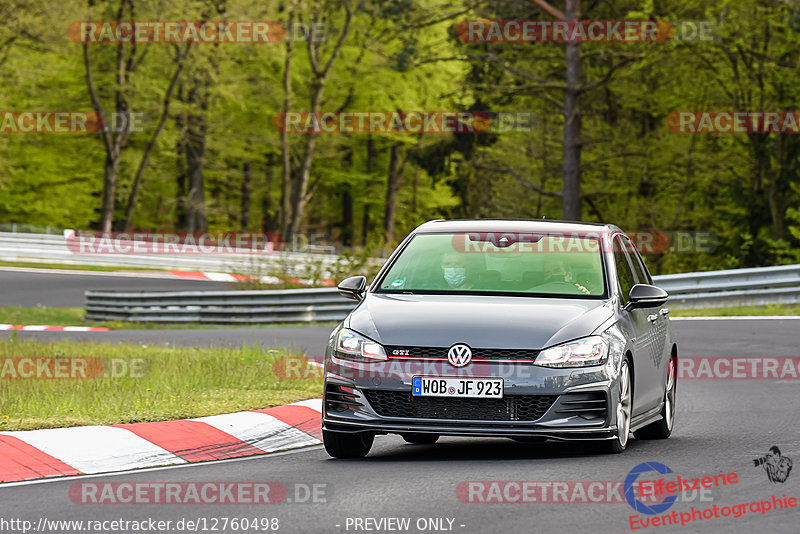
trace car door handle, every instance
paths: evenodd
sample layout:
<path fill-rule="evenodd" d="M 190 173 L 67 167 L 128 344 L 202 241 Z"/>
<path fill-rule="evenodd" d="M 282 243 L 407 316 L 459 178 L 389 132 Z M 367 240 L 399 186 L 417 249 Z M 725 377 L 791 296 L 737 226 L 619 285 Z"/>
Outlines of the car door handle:
<path fill-rule="evenodd" d="M 670 312 L 669 308 L 662 308 L 659 313 L 663 316 L 667 316 Z"/>
<path fill-rule="evenodd" d="M 653 323 L 658 319 L 658 315 L 654 314 L 650 314 L 647 318 L 647 320 Z"/>

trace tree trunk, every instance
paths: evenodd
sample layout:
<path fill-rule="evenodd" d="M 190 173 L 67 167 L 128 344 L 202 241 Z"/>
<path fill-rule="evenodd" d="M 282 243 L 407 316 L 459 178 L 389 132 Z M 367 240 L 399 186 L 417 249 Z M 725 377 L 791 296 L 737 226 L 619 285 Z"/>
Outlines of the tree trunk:
<path fill-rule="evenodd" d="M 306 42 L 311 70 L 311 81 L 309 95 L 311 113 L 319 113 L 321 109 L 322 97 L 325 83 L 330 71 L 338 56 L 349 32 L 352 19 L 352 12 L 349 0 L 342 0 L 341 3 L 346 13 L 344 24 L 328 60 L 324 63 L 320 61 L 318 45 L 314 39 L 307 39 Z M 308 186 L 314 157 L 316 141 L 318 133 L 313 131 L 302 136 L 305 141 L 303 155 L 298 172 L 293 178 L 291 214 L 289 228 L 292 234 L 300 232 L 305 212 L 305 207 L 309 199 Z M 311 16 L 312 20 L 318 20 L 320 16 L 319 12 L 313 12 Z M 315 4 L 315 9 L 319 10 L 321 5 Z"/>
<path fill-rule="evenodd" d="M 566 87 L 564 92 L 563 177 L 562 215 L 564 220 L 581 220 L 581 118 L 580 101 L 581 59 L 581 47 L 580 42 L 567 42 L 565 46 L 566 50 Z M 580 17 L 580 0 L 566 0 L 565 18 L 569 21 L 577 21 Z"/>
<path fill-rule="evenodd" d="M 375 142 L 373 137 L 368 135 L 366 143 L 366 171 L 369 176 L 374 170 L 375 146 Z M 370 203 L 365 203 L 362 221 L 362 233 L 361 240 L 362 246 L 366 246 L 369 235 L 369 231 L 371 226 L 370 207 Z"/>
<path fill-rule="evenodd" d="M 250 216 L 250 200 L 251 162 L 244 162 L 243 169 L 243 178 L 241 190 L 241 227 L 242 231 L 246 231 L 248 229 Z"/>
<path fill-rule="evenodd" d="M 281 134 L 281 147 L 283 163 L 283 168 L 281 198 L 281 203 L 278 218 L 278 223 L 281 234 L 286 238 L 289 230 L 289 225 L 292 218 L 292 187 L 293 179 L 289 135 L 285 122 Z M 287 39 L 286 46 L 286 54 L 283 83 L 284 93 L 284 101 L 283 110 L 285 121 L 287 112 L 291 109 L 292 99 L 291 69 L 293 57 L 293 39 Z M 288 20 L 288 27 L 292 27 L 294 18 L 294 4 L 292 4 L 289 11 Z"/>
<path fill-rule="evenodd" d="M 102 209 L 101 220 L 101 232 L 111 232 L 115 202 L 116 177 L 117 177 L 119 162 L 119 155 L 114 156 L 113 154 L 107 154 L 104 167 L 104 180 Z"/>
<path fill-rule="evenodd" d="M 318 134 L 313 131 L 304 135 L 306 142 L 301 163 L 300 168 L 295 178 L 291 201 L 291 216 L 290 231 L 292 234 L 300 232 L 305 210 L 306 198 Z M 315 113 L 320 111 L 323 91 L 324 87 L 324 79 L 312 82 L 310 95 L 311 111 Z"/>
<path fill-rule="evenodd" d="M 176 143 L 175 151 L 176 159 L 176 183 L 177 187 L 176 200 L 176 229 L 185 230 L 188 228 L 188 216 L 187 209 L 189 188 L 188 187 L 188 178 L 185 155 L 186 151 L 186 138 L 185 131 L 187 119 L 185 113 L 180 113 L 175 117 L 176 128 L 179 134 Z M 183 102 L 182 90 L 178 90 L 178 98 Z"/>
<path fill-rule="evenodd" d="M 129 74 L 136 70 L 136 46 L 135 42 L 130 45 L 126 59 L 126 44 L 122 41 L 116 46 L 116 67 L 115 100 L 116 122 L 121 116 L 125 121 L 125 125 L 122 131 L 117 131 L 117 124 L 104 124 L 101 135 L 106 155 L 104 164 L 103 195 L 100 226 L 101 232 L 110 232 L 112 228 L 113 218 L 116 201 L 116 186 L 121 154 L 127 143 L 130 133 L 130 125 L 129 106 L 126 98 Z M 94 79 L 88 42 L 83 42 L 83 56 L 87 87 L 93 108 L 100 119 L 104 120 L 105 116 Z M 123 20 L 126 5 L 132 14 L 133 6 L 126 0 L 120 0 L 117 12 L 117 20 Z M 93 2 L 89 0 L 89 7 L 93 7 Z"/>
<path fill-rule="evenodd" d="M 162 110 L 157 128 L 153 133 L 146 146 L 138 167 L 130 194 L 127 203 L 123 228 L 127 231 L 131 224 L 144 172 L 148 164 L 150 156 L 154 149 L 159 136 L 162 132 L 169 114 L 170 102 L 185 61 L 191 47 L 191 43 L 187 43 L 184 54 L 177 53 L 175 70 L 164 96 L 162 104 Z"/>
<path fill-rule="evenodd" d="M 189 188 L 187 211 L 188 231 L 193 232 L 206 232 L 208 227 L 206 215 L 204 173 L 203 169 L 205 152 L 207 128 L 208 95 L 209 81 L 207 72 L 195 73 L 194 85 L 188 96 L 188 103 L 192 110 L 188 113 L 185 132 L 185 141 L 187 172 Z"/>
<path fill-rule="evenodd" d="M 346 183 L 342 185 L 341 208 L 341 221 L 340 225 L 341 239 L 343 246 L 348 247 L 353 247 L 354 224 L 352 187 L 350 183 Z M 342 160 L 342 168 L 347 171 L 352 171 L 353 163 L 353 149 L 351 144 L 345 150 Z"/>
<path fill-rule="evenodd" d="M 262 231 L 266 233 L 280 230 L 276 227 L 276 218 L 272 213 L 272 188 L 275 160 L 274 153 L 267 154 L 267 166 L 265 176 L 266 180 L 264 194 L 262 198 Z"/>
<path fill-rule="evenodd" d="M 207 230 L 207 222 L 205 212 L 205 203 L 203 163 L 205 148 L 205 133 L 201 116 L 192 115 L 188 116 L 187 137 L 185 144 L 185 149 L 188 184 L 189 188 L 187 202 L 187 220 L 189 232 L 201 232 Z"/>
<path fill-rule="evenodd" d="M 391 245 L 394 239 L 394 230 L 396 206 L 396 196 L 400 187 L 402 174 L 405 163 L 402 159 L 402 153 L 403 143 L 399 142 L 395 142 L 391 148 L 387 187 L 385 202 L 384 225 L 384 242 L 387 246 Z"/>
<path fill-rule="evenodd" d="M 549 167 L 549 160 L 547 148 L 547 138 L 548 126 L 546 120 L 547 116 L 543 114 L 542 125 L 540 129 L 541 135 L 541 151 L 539 156 L 541 167 L 540 179 L 538 185 L 541 190 L 546 190 L 546 183 Z M 538 219 L 543 215 L 541 215 L 544 197 L 541 193 L 537 193 L 537 203 L 536 207 L 535 218 Z"/>
<path fill-rule="evenodd" d="M 205 212 L 205 204 L 203 162 L 205 147 L 205 138 L 203 132 L 202 136 L 192 141 L 191 136 L 186 145 L 187 150 L 186 152 L 189 188 L 187 216 L 188 220 L 188 231 L 193 232 L 202 232 L 207 230 L 207 220 Z M 199 120 L 198 116 L 193 118 L 195 121 Z M 190 124 L 194 121 L 190 116 Z M 201 131 L 199 127 L 197 132 Z"/>

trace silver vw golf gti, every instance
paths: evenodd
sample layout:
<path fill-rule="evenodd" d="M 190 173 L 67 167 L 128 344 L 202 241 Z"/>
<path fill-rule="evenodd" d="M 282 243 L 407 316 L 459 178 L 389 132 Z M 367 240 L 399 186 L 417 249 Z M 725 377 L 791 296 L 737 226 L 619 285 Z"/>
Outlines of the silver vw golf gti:
<path fill-rule="evenodd" d="M 599 449 L 615 454 L 625 450 L 631 433 L 640 440 L 669 438 L 674 424 L 678 348 L 665 305 L 669 294 L 655 285 L 632 241 L 616 226 L 553 221 L 493 220 L 431 221 L 415 229 L 396 249 L 368 288 L 364 276 L 350 277 L 339 284 L 340 294 L 359 303 L 331 335 L 326 348 L 323 411 L 323 441 L 328 454 L 339 459 L 367 456 L 376 435 L 398 434 L 411 444 L 434 444 L 441 435 L 507 437 L 521 441 L 552 440 L 595 440 Z"/>

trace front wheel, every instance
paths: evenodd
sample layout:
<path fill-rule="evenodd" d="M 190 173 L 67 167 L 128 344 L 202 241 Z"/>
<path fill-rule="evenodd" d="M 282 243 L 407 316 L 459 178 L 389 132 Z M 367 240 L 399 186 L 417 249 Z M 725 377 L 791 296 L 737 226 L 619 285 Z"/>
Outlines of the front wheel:
<path fill-rule="evenodd" d="M 616 413 L 617 435 L 611 440 L 603 442 L 605 452 L 612 454 L 618 454 L 624 452 L 627 446 L 630 429 L 630 422 L 632 410 L 632 392 L 630 371 L 628 360 L 624 359 L 620 369 L 618 388 L 619 388 L 619 397 L 616 403 Z"/>
<path fill-rule="evenodd" d="M 331 457 L 338 458 L 363 458 L 368 454 L 374 441 L 374 434 L 369 432 L 351 433 L 333 432 L 323 429 L 322 433 L 324 445 L 327 452 Z"/>
<path fill-rule="evenodd" d="M 673 356 L 668 363 L 666 371 L 665 390 L 663 405 L 661 413 L 661 419 L 638 430 L 634 434 L 637 439 L 649 440 L 656 439 L 666 439 L 670 436 L 674 426 L 676 398 L 677 376 L 677 358 Z"/>

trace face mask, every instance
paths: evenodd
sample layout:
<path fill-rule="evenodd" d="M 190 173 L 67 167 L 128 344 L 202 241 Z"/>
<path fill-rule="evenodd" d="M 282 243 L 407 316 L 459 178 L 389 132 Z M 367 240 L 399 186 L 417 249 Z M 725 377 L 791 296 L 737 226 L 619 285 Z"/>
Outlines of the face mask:
<path fill-rule="evenodd" d="M 459 286 L 464 282 L 466 277 L 464 268 L 444 268 L 444 278 L 449 285 L 454 287 Z"/>

